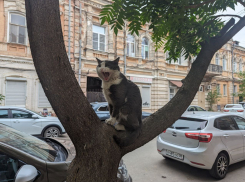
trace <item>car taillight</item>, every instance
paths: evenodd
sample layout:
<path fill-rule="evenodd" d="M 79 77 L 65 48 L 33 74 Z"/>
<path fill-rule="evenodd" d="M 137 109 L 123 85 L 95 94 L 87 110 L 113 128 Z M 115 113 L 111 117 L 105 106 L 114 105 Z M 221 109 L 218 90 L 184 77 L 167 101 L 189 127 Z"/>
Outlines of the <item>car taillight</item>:
<path fill-rule="evenodd" d="M 164 130 L 163 133 L 166 133 L 166 130 Z"/>
<path fill-rule="evenodd" d="M 243 112 L 245 110 L 237 110 L 237 112 Z"/>
<path fill-rule="evenodd" d="M 222 110 L 225 112 L 229 112 L 229 110 Z"/>
<path fill-rule="evenodd" d="M 207 143 L 211 141 L 212 137 L 212 133 L 185 133 L 185 135 L 187 138 L 196 139 L 194 140 L 199 140 L 199 142 L 202 142 Z"/>

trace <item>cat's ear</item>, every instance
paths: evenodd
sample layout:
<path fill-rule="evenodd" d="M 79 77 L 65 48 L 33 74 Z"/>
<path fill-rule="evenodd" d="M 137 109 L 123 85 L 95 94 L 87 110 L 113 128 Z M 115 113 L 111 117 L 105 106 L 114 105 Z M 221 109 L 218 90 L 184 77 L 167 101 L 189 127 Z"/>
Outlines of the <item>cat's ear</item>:
<path fill-rule="evenodd" d="M 102 61 L 100 59 L 96 58 L 99 65 L 100 64 L 101 64 Z"/>
<path fill-rule="evenodd" d="M 120 59 L 120 57 L 119 57 L 113 61 L 116 62 L 118 65 L 118 63 Z"/>

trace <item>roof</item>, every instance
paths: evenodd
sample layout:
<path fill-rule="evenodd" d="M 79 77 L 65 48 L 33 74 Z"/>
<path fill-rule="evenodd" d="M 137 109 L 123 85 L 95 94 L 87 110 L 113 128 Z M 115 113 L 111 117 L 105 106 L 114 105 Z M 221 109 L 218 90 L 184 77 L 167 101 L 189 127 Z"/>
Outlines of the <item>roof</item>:
<path fill-rule="evenodd" d="M 181 87 L 183 83 L 180 81 L 178 81 L 170 80 L 170 82 L 180 88 Z"/>

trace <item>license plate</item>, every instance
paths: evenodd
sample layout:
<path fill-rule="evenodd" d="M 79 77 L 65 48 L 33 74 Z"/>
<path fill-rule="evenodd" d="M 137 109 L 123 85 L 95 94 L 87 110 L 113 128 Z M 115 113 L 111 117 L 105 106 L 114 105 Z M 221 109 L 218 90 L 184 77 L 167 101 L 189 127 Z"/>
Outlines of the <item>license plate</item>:
<path fill-rule="evenodd" d="M 231 110 L 231 112 L 237 112 L 235 110 Z"/>
<path fill-rule="evenodd" d="M 166 150 L 166 155 L 168 155 L 175 158 L 182 160 L 184 159 L 184 155 L 178 153 L 168 150 Z"/>

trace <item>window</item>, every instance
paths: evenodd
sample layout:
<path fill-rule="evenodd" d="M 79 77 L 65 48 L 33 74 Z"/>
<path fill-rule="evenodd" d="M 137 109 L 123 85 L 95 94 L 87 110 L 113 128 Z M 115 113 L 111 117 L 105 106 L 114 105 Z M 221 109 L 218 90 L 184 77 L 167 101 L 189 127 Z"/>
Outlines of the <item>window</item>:
<path fill-rule="evenodd" d="M 238 86 L 234 85 L 234 89 L 233 92 L 236 93 L 237 93 L 237 87 Z"/>
<path fill-rule="evenodd" d="M 194 106 L 190 106 L 188 109 L 188 111 L 196 111 L 196 110 Z"/>
<path fill-rule="evenodd" d="M 216 128 L 223 130 L 237 130 L 237 126 L 236 125 L 230 117 L 223 117 L 215 119 L 214 126 Z"/>
<path fill-rule="evenodd" d="M 26 20 L 24 16 L 12 13 L 10 14 L 9 23 L 9 42 L 13 43 L 26 44 L 26 33 L 27 35 L 26 26 Z"/>
<path fill-rule="evenodd" d="M 216 87 L 218 95 L 219 93 L 220 95 L 220 84 L 217 84 Z"/>
<path fill-rule="evenodd" d="M 38 107 L 44 107 L 42 108 L 47 107 L 51 107 L 51 106 L 46 96 L 42 87 L 41 83 L 39 83 L 39 87 L 38 90 L 39 88 L 38 97 Z"/>
<path fill-rule="evenodd" d="M 100 111 L 109 111 L 108 108 L 108 106 L 102 106 L 97 110 Z"/>
<path fill-rule="evenodd" d="M 242 61 L 240 59 L 239 68 L 240 73 L 242 70 Z"/>
<path fill-rule="evenodd" d="M 216 54 L 215 63 L 217 65 L 219 65 L 219 54 L 218 53 Z"/>
<path fill-rule="evenodd" d="M 8 110 L 0 110 L 0 119 L 3 118 L 8 118 Z"/>
<path fill-rule="evenodd" d="M 127 40 L 127 56 L 134 57 L 135 57 L 135 39 L 133 35 L 129 34 L 128 33 Z"/>
<path fill-rule="evenodd" d="M 145 108 L 149 108 L 151 104 L 151 87 L 148 85 L 143 85 L 141 90 L 142 102 L 142 107 Z"/>
<path fill-rule="evenodd" d="M 225 83 L 223 86 L 223 95 L 226 96 L 227 94 L 227 88 Z"/>
<path fill-rule="evenodd" d="M 200 107 L 196 107 L 196 110 L 199 111 L 206 111 L 206 110 Z"/>
<path fill-rule="evenodd" d="M 242 118 L 238 116 L 233 116 L 233 118 L 238 126 L 239 130 L 245 130 L 245 119 Z"/>
<path fill-rule="evenodd" d="M 177 130 L 187 130 L 185 131 L 191 130 L 189 131 L 194 130 L 200 130 L 204 129 L 207 125 L 208 121 L 206 120 L 199 119 L 187 118 L 181 118 L 175 122 L 170 128 L 173 128 Z"/>
<path fill-rule="evenodd" d="M 149 47 L 148 43 L 149 45 L 148 39 L 144 37 L 142 40 L 142 47 L 141 52 L 142 50 L 141 54 L 142 52 L 142 58 L 144 59 L 148 59 L 149 57 Z"/>
<path fill-rule="evenodd" d="M 12 110 L 12 114 L 13 118 L 19 119 L 32 118 L 32 116 L 33 114 L 26 112 L 18 110 Z"/>
<path fill-rule="evenodd" d="M 101 51 L 105 51 L 105 28 L 94 25 L 93 26 L 93 49 Z"/>
<path fill-rule="evenodd" d="M 204 92 L 204 85 L 201 85 L 199 88 L 199 92 Z"/>
<path fill-rule="evenodd" d="M 223 70 L 226 71 L 226 58 L 227 57 L 223 56 Z"/>
<path fill-rule="evenodd" d="M 22 165 L 26 165 L 23 162 L 13 158 L 4 153 L 0 152 L 0 170 L 0 181 L 3 182 L 11 182 L 15 181 L 15 177 L 17 173 L 17 172 L 21 167 Z"/>
<path fill-rule="evenodd" d="M 175 93 L 175 90 L 172 88 L 170 88 L 170 100 L 174 97 Z"/>

